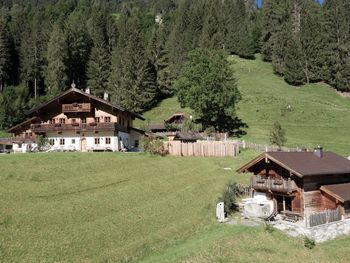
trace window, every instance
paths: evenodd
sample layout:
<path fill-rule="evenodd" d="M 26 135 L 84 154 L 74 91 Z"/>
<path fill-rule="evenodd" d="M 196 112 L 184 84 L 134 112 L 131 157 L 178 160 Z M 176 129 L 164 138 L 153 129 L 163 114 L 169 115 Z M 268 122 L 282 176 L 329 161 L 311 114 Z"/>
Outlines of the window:
<path fill-rule="evenodd" d="M 106 144 L 111 144 L 111 138 L 106 138 L 105 141 Z"/>
<path fill-rule="evenodd" d="M 74 117 L 71 121 L 73 124 L 76 123 L 76 119 Z"/>
<path fill-rule="evenodd" d="M 100 138 L 95 138 L 95 145 L 99 145 L 100 143 Z"/>
<path fill-rule="evenodd" d="M 95 117 L 95 123 L 99 123 L 100 121 L 100 117 Z"/>
<path fill-rule="evenodd" d="M 86 118 L 84 117 L 82 118 L 81 119 L 81 123 L 86 123 Z"/>
<path fill-rule="evenodd" d="M 71 142 L 71 144 L 75 144 L 75 139 L 72 139 Z"/>
<path fill-rule="evenodd" d="M 111 118 L 109 117 L 105 117 L 105 122 L 107 123 L 111 122 Z"/>
<path fill-rule="evenodd" d="M 134 145 L 136 149 L 139 145 L 139 140 L 135 140 L 135 145 Z"/>
<path fill-rule="evenodd" d="M 60 145 L 65 145 L 65 139 L 60 139 Z"/>
<path fill-rule="evenodd" d="M 55 119 L 52 119 L 51 122 L 53 124 L 55 124 Z"/>
<path fill-rule="evenodd" d="M 54 139 L 49 139 L 49 143 L 52 147 L 55 143 Z"/>
<path fill-rule="evenodd" d="M 63 118 L 58 119 L 60 120 L 60 124 L 65 124 L 65 119 Z"/>

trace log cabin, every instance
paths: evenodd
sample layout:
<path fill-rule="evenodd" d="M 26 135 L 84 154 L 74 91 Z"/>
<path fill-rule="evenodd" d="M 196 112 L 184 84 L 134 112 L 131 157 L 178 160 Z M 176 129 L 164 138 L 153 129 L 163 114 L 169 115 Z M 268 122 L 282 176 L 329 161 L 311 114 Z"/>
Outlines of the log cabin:
<path fill-rule="evenodd" d="M 237 171 L 241 173 L 253 173 L 251 180 L 251 186 L 253 192 L 264 193 L 268 199 L 274 201 L 275 214 L 292 214 L 302 218 L 313 213 L 321 212 L 328 209 L 335 209 L 340 208 L 341 214 L 345 217 L 350 217 L 350 161 L 332 152 L 324 152 L 320 146 L 312 152 L 265 152 L 240 168 Z"/>
<path fill-rule="evenodd" d="M 17 140 L 23 141 L 30 138 L 33 143 L 40 134 L 45 137 L 53 148 L 60 150 L 79 151 L 83 152 L 92 151 L 119 151 L 127 148 L 137 149 L 140 137 L 144 132 L 133 127 L 133 122 L 136 118 L 144 120 L 143 117 L 124 108 L 113 104 L 108 101 L 108 96 L 105 95 L 104 99 L 99 98 L 91 94 L 88 89 L 85 91 L 73 87 L 56 97 L 26 113 L 27 119 L 21 123 L 9 129 L 9 132 L 13 134 Z M 14 143 L 14 150 L 25 152 L 27 151 L 22 143 Z M 26 143 L 25 147 L 29 148 Z"/>

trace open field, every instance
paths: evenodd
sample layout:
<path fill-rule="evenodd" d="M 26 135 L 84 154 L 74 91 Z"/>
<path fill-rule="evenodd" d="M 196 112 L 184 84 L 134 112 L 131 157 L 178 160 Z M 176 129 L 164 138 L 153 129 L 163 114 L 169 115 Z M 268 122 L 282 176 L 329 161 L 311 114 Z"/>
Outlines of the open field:
<path fill-rule="evenodd" d="M 241 225 L 221 225 L 215 222 L 215 202 L 227 181 L 233 178 L 241 183 L 248 183 L 249 176 L 236 174 L 234 170 L 258 153 L 246 151 L 236 158 L 195 158 L 157 157 L 141 154 L 90 153 L 86 154 L 70 153 L 46 154 L 0 155 L 0 238 L 0 262 L 176 262 L 264 262 L 271 260 L 278 262 L 295 262 L 295 254 L 302 262 L 348 262 L 348 255 L 350 251 L 350 237 L 342 238 L 317 246 L 312 250 L 305 249 L 301 238 L 289 238 L 277 231 L 271 234 L 265 233 L 262 227 L 249 227 Z M 224 170 L 225 167 L 231 167 L 232 171 Z"/>
<path fill-rule="evenodd" d="M 288 139 L 287 146 L 294 147 L 307 147 L 312 148 L 319 144 L 324 146 L 325 150 L 332 150 L 344 155 L 350 155 L 350 149 L 349 145 L 350 137 L 350 98 L 344 98 L 338 95 L 335 91 L 327 85 L 322 83 L 305 85 L 301 87 L 296 87 L 289 85 L 280 77 L 274 74 L 271 64 L 262 61 L 258 54 L 256 60 L 249 60 L 241 59 L 235 56 L 228 58 L 232 61 L 242 98 L 237 107 L 237 113 L 240 118 L 248 124 L 247 135 L 242 138 L 252 142 L 269 144 L 269 132 L 275 120 L 279 121 L 285 130 Z M 164 119 L 175 111 L 182 110 L 177 102 L 176 97 L 162 101 L 159 106 L 144 114 L 144 116 L 151 122 L 158 122 Z M 187 108 L 182 111 L 189 112 Z"/>

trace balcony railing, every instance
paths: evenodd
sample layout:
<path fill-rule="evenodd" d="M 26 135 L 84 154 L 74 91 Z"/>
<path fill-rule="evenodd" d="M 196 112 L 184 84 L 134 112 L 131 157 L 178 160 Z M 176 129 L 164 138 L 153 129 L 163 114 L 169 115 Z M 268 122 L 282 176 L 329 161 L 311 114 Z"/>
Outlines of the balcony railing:
<path fill-rule="evenodd" d="M 68 113 L 85 112 L 91 112 L 91 104 L 89 103 L 74 103 L 72 104 L 62 104 L 62 112 L 64 113 Z"/>
<path fill-rule="evenodd" d="M 31 131 L 35 133 L 46 132 L 52 132 L 73 131 L 117 131 L 128 132 L 127 128 L 117 123 L 75 123 L 71 124 L 32 124 L 31 127 Z"/>
<path fill-rule="evenodd" d="M 267 178 L 263 178 L 259 176 L 253 176 L 251 179 L 251 187 L 256 190 L 267 190 L 276 192 L 287 193 L 292 193 L 292 192 L 297 190 L 298 189 L 296 183 L 292 180 L 290 178 L 287 180 L 284 179 L 278 180 Z"/>

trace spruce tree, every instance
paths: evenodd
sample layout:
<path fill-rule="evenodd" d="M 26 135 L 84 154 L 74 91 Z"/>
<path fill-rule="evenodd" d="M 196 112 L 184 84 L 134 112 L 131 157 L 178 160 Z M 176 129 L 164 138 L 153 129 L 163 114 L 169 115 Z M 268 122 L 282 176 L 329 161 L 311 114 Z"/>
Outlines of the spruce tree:
<path fill-rule="evenodd" d="M 48 65 L 45 71 L 45 83 L 47 88 L 47 92 L 52 96 L 57 94 L 66 89 L 69 84 L 68 81 L 67 69 L 68 57 L 67 50 L 68 50 L 65 33 L 62 24 L 58 21 L 53 27 L 47 49 L 47 61 Z"/>
<path fill-rule="evenodd" d="M 290 39 L 288 39 L 286 50 L 285 58 L 284 75 L 284 79 L 289 83 L 295 85 L 300 85 L 304 83 L 305 81 L 305 75 L 303 70 L 302 59 L 302 49 L 300 43 L 295 37 L 291 36 L 290 35 Z"/>
<path fill-rule="evenodd" d="M 11 56 L 10 37 L 6 20 L 2 17 L 0 17 L 0 92 L 2 92 L 4 88 L 9 77 L 10 71 Z"/>
<path fill-rule="evenodd" d="M 345 91 L 350 90 L 350 41 L 349 43 L 350 35 L 350 3 L 346 0 L 326 0 L 324 3 L 325 29 L 326 48 L 325 55 L 328 71 L 326 77 L 327 82 L 338 90 Z"/>
<path fill-rule="evenodd" d="M 106 25 L 105 13 L 101 10 L 95 8 L 92 13 L 91 18 L 88 22 L 88 27 L 91 39 L 92 39 L 93 45 L 87 66 L 87 85 L 96 96 L 103 96 L 103 94 L 108 88 L 108 82 L 110 71 L 110 55 L 108 47 L 108 41 L 106 29 Z"/>
<path fill-rule="evenodd" d="M 109 89 L 112 95 L 112 99 L 117 103 L 135 112 L 142 112 L 147 109 L 148 109 L 155 103 L 158 89 L 157 84 L 157 79 L 156 70 L 147 55 L 145 44 L 145 37 L 142 24 L 142 13 L 138 10 L 133 10 L 133 15 L 129 17 L 125 15 L 119 20 L 119 32 L 118 45 L 113 52 L 112 65 L 112 69 L 109 84 Z"/>

